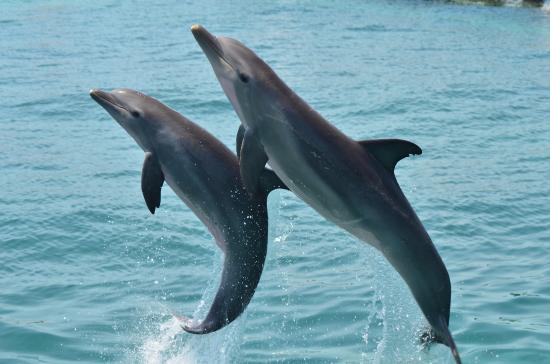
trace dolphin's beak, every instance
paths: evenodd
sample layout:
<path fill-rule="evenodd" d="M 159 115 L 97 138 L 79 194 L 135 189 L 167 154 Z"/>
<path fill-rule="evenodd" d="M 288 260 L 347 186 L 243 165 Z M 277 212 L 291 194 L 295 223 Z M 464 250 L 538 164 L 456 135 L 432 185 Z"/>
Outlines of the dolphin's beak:
<path fill-rule="evenodd" d="M 221 46 L 218 40 L 214 35 L 209 32 L 201 25 L 196 24 L 191 27 L 191 31 L 193 34 L 196 40 L 207 56 L 214 54 L 223 59 L 223 51 Z"/>
<path fill-rule="evenodd" d="M 105 108 L 108 107 L 112 108 L 114 106 L 121 108 L 122 108 L 118 103 L 116 99 L 111 93 L 107 92 L 97 89 L 91 89 L 90 91 L 90 95 L 92 99 Z"/>
<path fill-rule="evenodd" d="M 98 89 L 91 89 L 90 94 L 91 98 L 95 101 L 107 111 L 113 115 L 113 113 L 118 114 L 123 110 L 129 111 L 123 106 L 119 102 L 116 98 L 112 93 L 103 91 Z"/>
<path fill-rule="evenodd" d="M 110 94 L 101 90 L 97 89 L 91 89 L 89 93 L 92 99 L 101 105 L 103 105 L 105 102 L 113 103 L 112 101 L 110 102 Z"/>

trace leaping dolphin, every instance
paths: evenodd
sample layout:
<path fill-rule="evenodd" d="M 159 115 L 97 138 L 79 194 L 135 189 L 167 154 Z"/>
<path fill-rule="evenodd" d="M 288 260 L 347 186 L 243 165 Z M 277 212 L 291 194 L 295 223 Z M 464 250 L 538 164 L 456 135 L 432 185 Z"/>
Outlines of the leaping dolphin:
<path fill-rule="evenodd" d="M 252 51 L 235 39 L 214 36 L 200 25 L 193 25 L 191 31 L 210 62 L 219 81 L 242 123 L 238 134 L 243 139 L 240 154 L 240 171 L 247 190 L 254 191 L 260 188 L 258 181 L 267 162 L 290 190 L 311 206 L 323 216 L 362 240 L 371 244 L 383 254 L 406 282 L 433 330 L 427 334 L 450 347 L 457 363 L 461 362 L 448 326 L 450 309 L 451 287 L 448 273 L 443 262 L 426 231 L 395 180 L 394 167 L 399 160 L 411 154 L 421 154 L 421 149 L 409 141 L 394 139 L 354 141 L 327 121 L 288 87 L 267 64 Z"/>
<path fill-rule="evenodd" d="M 155 99 L 130 89 L 116 89 L 111 92 L 91 90 L 90 95 L 99 104 L 132 136 L 145 153 L 141 182 L 142 191 L 147 206 L 152 214 L 160 205 L 162 184 L 164 180 L 207 227 L 225 256 L 221 283 L 207 316 L 200 324 L 193 324 L 189 318 L 183 318 L 185 331 L 196 334 L 206 334 L 222 328 L 237 318 L 244 310 L 252 298 L 261 276 L 266 256 L 268 232 L 267 195 L 274 188 L 286 188 L 273 172 L 266 169 L 261 175 L 260 187 L 252 194 L 246 191 L 240 177 L 237 157 L 221 142 L 205 130 Z"/>

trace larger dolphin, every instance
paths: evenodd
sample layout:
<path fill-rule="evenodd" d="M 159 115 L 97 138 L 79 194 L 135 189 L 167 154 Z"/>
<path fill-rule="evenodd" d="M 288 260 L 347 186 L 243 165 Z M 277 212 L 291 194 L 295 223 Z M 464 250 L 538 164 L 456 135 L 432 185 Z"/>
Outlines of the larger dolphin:
<path fill-rule="evenodd" d="M 200 324 L 193 324 L 191 320 L 184 318 L 184 330 L 197 334 L 204 334 L 218 330 L 236 319 L 244 310 L 252 298 L 261 276 L 266 256 L 268 232 L 267 195 L 274 188 L 286 188 L 272 171 L 266 170 L 262 173 L 260 186 L 253 195 L 245 190 L 240 177 L 237 157 L 217 139 L 205 130 L 153 98 L 129 89 L 117 89 L 111 92 L 91 90 L 90 95 L 99 104 L 130 134 L 146 153 L 142 172 L 141 185 L 146 204 L 152 214 L 160 206 L 161 190 L 164 180 L 209 229 L 225 256 L 221 283 L 207 316 Z"/>
<path fill-rule="evenodd" d="M 398 185 L 394 173 L 394 167 L 399 160 L 411 154 L 421 154 L 421 149 L 411 142 L 395 139 L 354 141 L 330 124 L 287 86 L 263 60 L 237 40 L 213 35 L 200 25 L 195 25 L 190 29 L 209 60 L 222 87 L 242 122 L 238 135 L 242 140 L 240 159 L 241 174 L 247 188 L 252 191 L 260 188 L 258 182 L 266 162 L 292 191 L 326 218 L 381 251 L 406 282 L 433 330 L 429 335 L 450 347 L 457 363 L 461 362 L 449 328 L 451 288 L 448 272 L 430 238 Z"/>

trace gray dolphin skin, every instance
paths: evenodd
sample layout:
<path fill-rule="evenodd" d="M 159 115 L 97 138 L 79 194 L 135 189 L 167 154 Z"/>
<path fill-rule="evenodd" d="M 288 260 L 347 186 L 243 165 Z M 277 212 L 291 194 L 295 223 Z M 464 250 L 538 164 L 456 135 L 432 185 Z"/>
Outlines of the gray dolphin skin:
<path fill-rule="evenodd" d="M 400 188 L 394 174 L 394 167 L 399 160 L 411 154 L 421 154 L 421 149 L 411 142 L 395 139 L 354 141 L 330 124 L 287 86 L 265 62 L 239 41 L 224 37 L 216 37 L 199 25 L 193 25 L 191 31 L 211 64 L 216 76 L 242 123 L 238 134 L 242 141 L 240 153 L 240 170 L 247 189 L 254 191 L 260 188 L 259 177 L 267 161 L 288 188 L 323 216 L 360 239 L 372 245 L 383 254 L 406 282 L 432 329 L 426 335 L 429 339 L 443 343 L 450 347 L 456 362 L 460 364 L 460 358 L 448 326 L 450 311 L 451 287 L 448 273 L 443 262 L 426 231 Z"/>
<path fill-rule="evenodd" d="M 218 330 L 236 319 L 244 310 L 252 298 L 261 276 L 266 256 L 268 233 L 267 194 L 275 188 L 286 188 L 272 171 L 266 170 L 262 173 L 260 186 L 253 195 L 245 190 L 240 177 L 237 157 L 221 142 L 205 130 L 155 99 L 130 89 L 117 89 L 110 92 L 91 90 L 90 95 L 100 105 L 132 136 L 145 153 L 141 182 L 145 202 L 151 213 L 160 206 L 161 190 L 164 180 L 206 226 L 225 255 L 221 283 L 207 316 L 200 324 L 194 324 L 189 318 L 183 318 L 183 329 L 190 333 L 204 334 Z"/>

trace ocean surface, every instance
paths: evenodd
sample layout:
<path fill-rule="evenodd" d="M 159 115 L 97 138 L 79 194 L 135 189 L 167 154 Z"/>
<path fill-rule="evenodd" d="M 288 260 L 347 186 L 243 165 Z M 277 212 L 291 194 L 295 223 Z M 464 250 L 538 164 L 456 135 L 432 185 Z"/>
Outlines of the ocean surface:
<path fill-rule="evenodd" d="M 289 191 L 269 195 L 270 232 L 268 256 L 261 282 L 244 316 L 215 334 L 199 336 L 183 333 L 174 314 L 204 317 L 218 285 L 223 257 L 207 230 L 169 188 L 164 188 L 161 208 L 152 216 L 145 206 L 139 185 L 143 152 L 118 124 L 87 95 L 90 88 L 134 88 L 157 98 L 207 129 L 233 149 L 238 120 L 188 28 L 198 22 L 214 33 L 238 38 L 258 53 L 300 95 L 338 128 L 355 138 L 404 138 L 421 145 L 424 154 L 398 163 L 397 180 L 426 227 L 449 270 L 453 288 L 451 327 L 464 363 L 550 363 L 550 11 L 535 7 L 463 5 L 434 1 L 236 1 L 232 2 L 136 1 L 2 1 L 0 17 L 0 363 L 453 363 L 449 349 L 439 344 L 423 350 L 416 339 L 426 323 L 404 282 L 377 251 L 322 218 Z"/>

